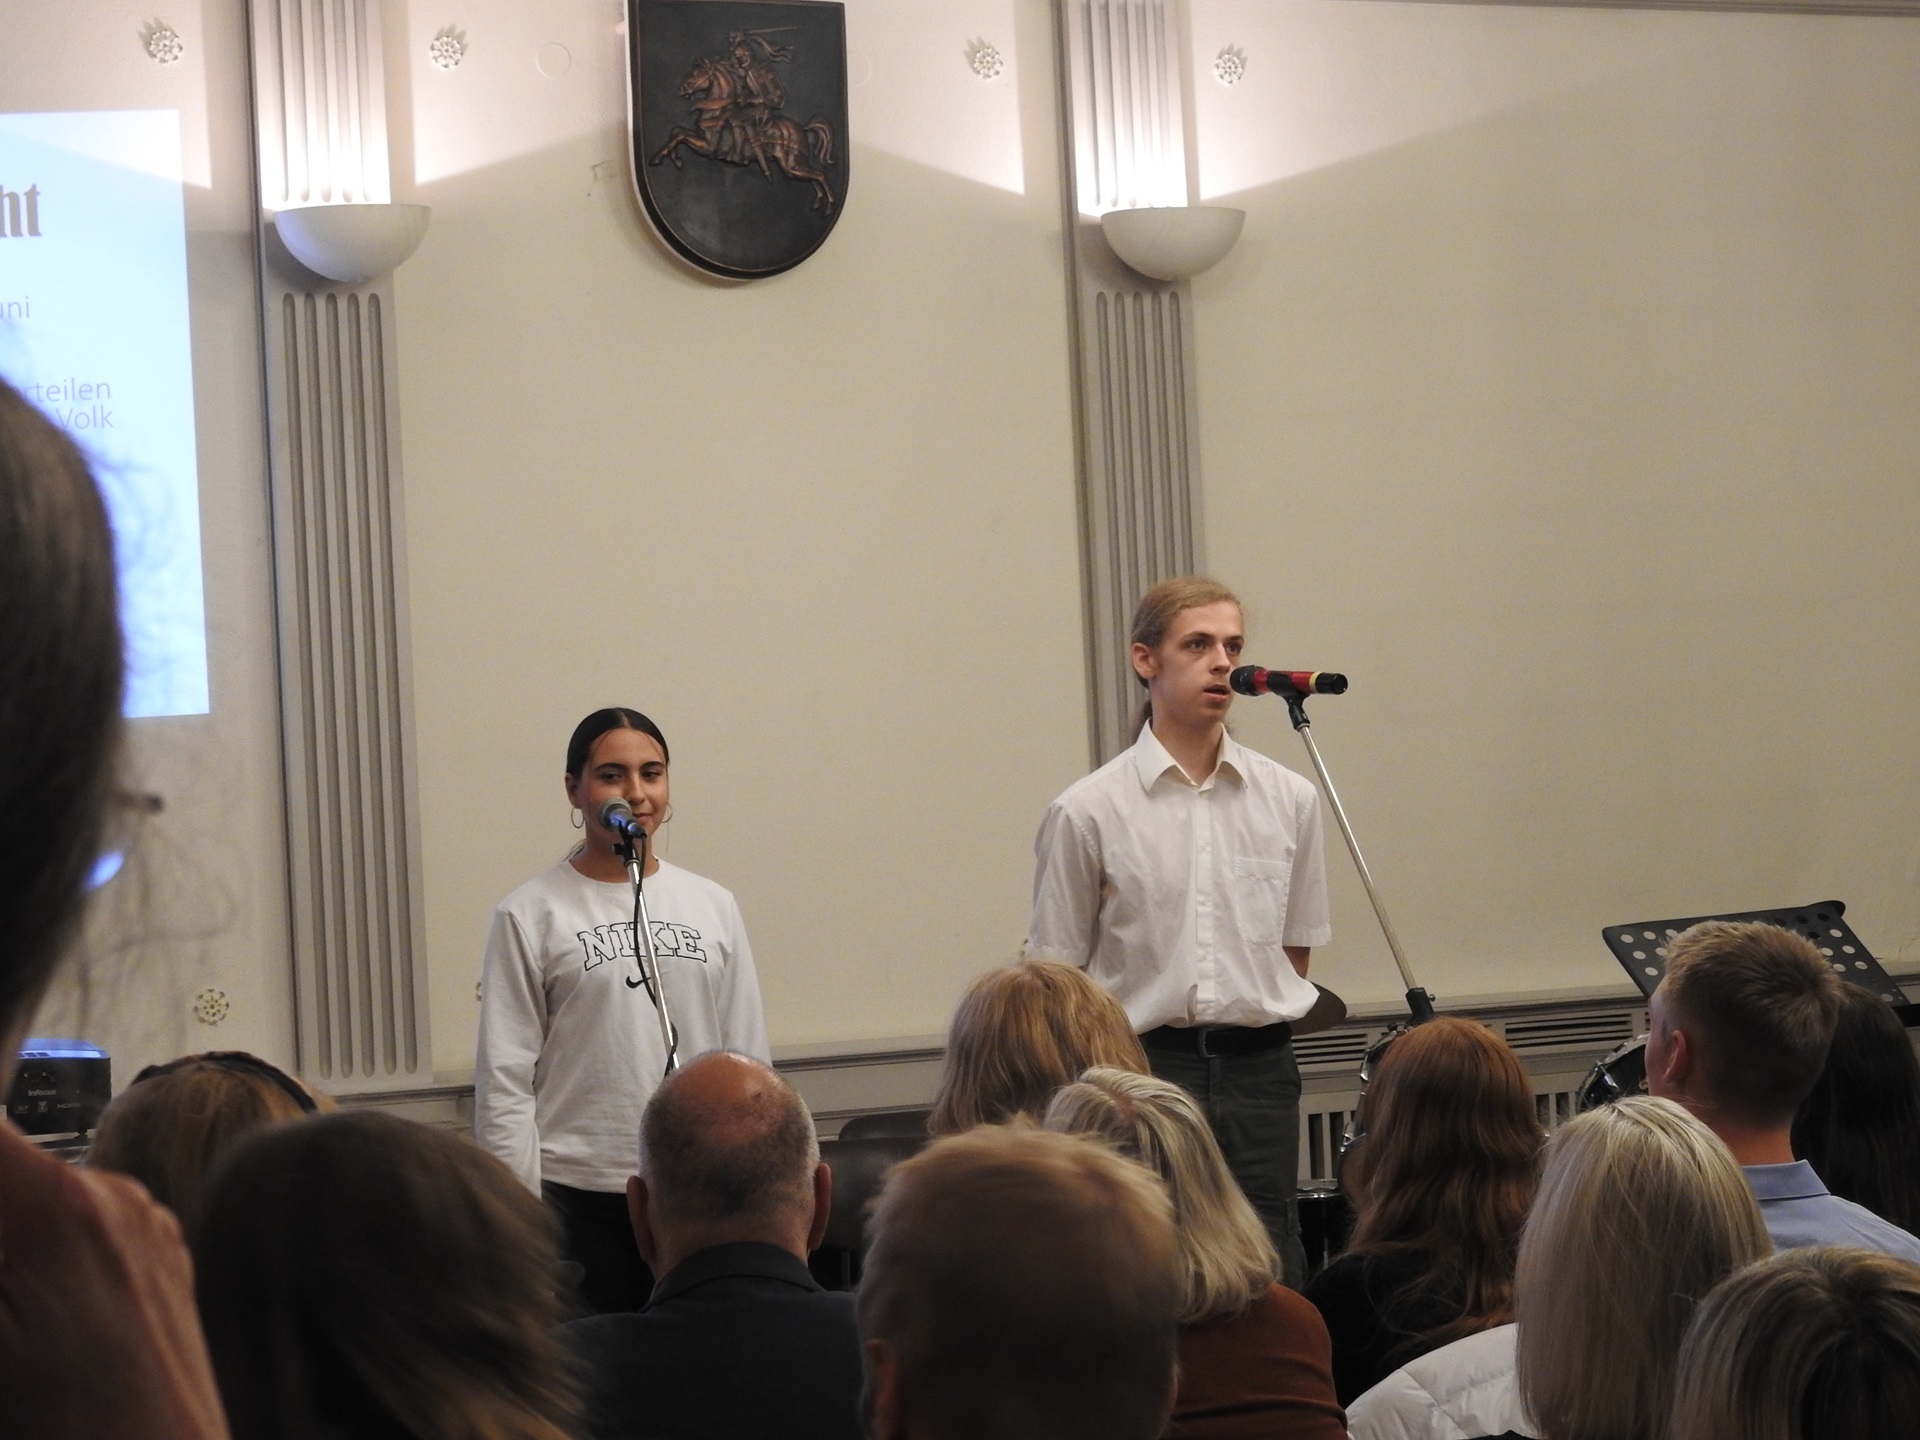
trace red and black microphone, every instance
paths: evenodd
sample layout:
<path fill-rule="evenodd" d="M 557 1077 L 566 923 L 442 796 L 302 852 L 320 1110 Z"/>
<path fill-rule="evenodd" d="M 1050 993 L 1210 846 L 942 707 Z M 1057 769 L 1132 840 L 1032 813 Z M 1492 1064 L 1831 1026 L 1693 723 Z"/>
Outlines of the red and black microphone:
<path fill-rule="evenodd" d="M 1237 693 L 1251 696 L 1276 695 L 1285 698 L 1317 694 L 1339 695 L 1348 691 L 1348 678 L 1336 672 L 1272 670 L 1256 666 L 1242 666 L 1232 671 L 1229 678 L 1230 688 Z"/>

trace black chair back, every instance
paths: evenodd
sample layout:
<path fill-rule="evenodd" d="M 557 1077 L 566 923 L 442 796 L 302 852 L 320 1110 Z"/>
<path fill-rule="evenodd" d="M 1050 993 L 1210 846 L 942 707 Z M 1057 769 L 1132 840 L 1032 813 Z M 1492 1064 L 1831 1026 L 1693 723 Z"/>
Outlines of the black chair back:
<path fill-rule="evenodd" d="M 879 1137 L 916 1138 L 924 1142 L 928 1137 L 927 1123 L 931 1112 L 927 1109 L 912 1109 L 873 1112 L 848 1118 L 838 1131 L 841 1139 L 858 1139 Z"/>
<path fill-rule="evenodd" d="M 833 1179 L 833 1198 L 826 1234 L 809 1262 L 816 1280 L 829 1289 L 850 1290 L 857 1286 L 865 1244 L 864 1227 L 868 1210 L 878 1194 L 888 1170 L 923 1147 L 927 1139 L 923 1131 L 919 1136 L 870 1136 L 821 1140 L 821 1159 L 829 1165 Z"/>

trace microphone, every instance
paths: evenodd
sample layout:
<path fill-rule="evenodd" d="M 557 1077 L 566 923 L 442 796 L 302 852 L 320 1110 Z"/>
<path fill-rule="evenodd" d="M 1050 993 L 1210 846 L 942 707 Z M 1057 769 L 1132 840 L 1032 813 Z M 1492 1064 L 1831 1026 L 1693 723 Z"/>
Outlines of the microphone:
<path fill-rule="evenodd" d="M 608 799 L 601 807 L 599 817 L 601 824 L 623 838 L 629 840 L 645 840 L 647 836 L 646 829 L 634 815 L 628 803 L 622 799 L 616 797 Z"/>
<path fill-rule="evenodd" d="M 1348 688 L 1348 678 L 1343 674 L 1331 672 L 1271 670 L 1256 666 L 1242 666 L 1232 671 L 1229 678 L 1230 688 L 1237 693 L 1253 696 L 1272 694 L 1280 696 L 1318 694 L 1344 694 Z"/>

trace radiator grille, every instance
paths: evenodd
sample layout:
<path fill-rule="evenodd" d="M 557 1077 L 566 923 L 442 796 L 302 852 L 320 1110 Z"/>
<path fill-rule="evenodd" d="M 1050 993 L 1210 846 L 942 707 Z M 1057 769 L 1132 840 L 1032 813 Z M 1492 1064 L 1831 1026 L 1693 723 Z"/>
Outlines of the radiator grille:
<path fill-rule="evenodd" d="M 1535 1099 L 1537 1116 L 1543 1129 L 1550 1132 L 1573 1117 L 1577 1112 L 1577 1093 L 1571 1090 L 1558 1090 L 1547 1092 L 1536 1092 Z"/>
<path fill-rule="evenodd" d="M 1512 1020 L 1504 1026 L 1505 1040 L 1517 1052 L 1555 1048 L 1583 1047 L 1597 1045 L 1607 1048 L 1633 1037 L 1636 1032 L 1634 1014 L 1622 1011 L 1595 1014 L 1555 1016 L 1532 1020 Z"/>
<path fill-rule="evenodd" d="M 1351 1113 L 1350 1108 L 1319 1109 L 1309 1110 L 1302 1114 L 1299 1184 L 1303 1187 L 1315 1184 L 1328 1184 L 1335 1181 L 1339 1155 L 1339 1146 Z"/>
<path fill-rule="evenodd" d="M 1293 1048 L 1297 1063 L 1304 1069 L 1345 1070 L 1357 1073 L 1372 1037 L 1372 1032 L 1361 1029 L 1336 1029 L 1294 1039 Z"/>

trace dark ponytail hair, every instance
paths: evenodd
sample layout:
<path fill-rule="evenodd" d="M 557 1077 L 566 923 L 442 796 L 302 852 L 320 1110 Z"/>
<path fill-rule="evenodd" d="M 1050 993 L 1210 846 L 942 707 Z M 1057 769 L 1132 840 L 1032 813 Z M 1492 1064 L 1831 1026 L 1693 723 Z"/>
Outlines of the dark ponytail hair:
<path fill-rule="evenodd" d="M 568 743 L 566 754 L 566 774 L 571 781 L 577 782 L 588 762 L 594 744 L 604 733 L 619 729 L 632 729 L 648 735 L 659 744 L 663 759 L 671 763 L 666 739 L 656 724 L 643 713 L 624 707 L 609 707 L 590 713 L 576 727 Z"/>
<path fill-rule="evenodd" d="M 105 506 L 79 451 L 67 436 L 14 390 L 0 382 L 0 581 L 6 592 L 0 607 L 0 936 L 0 1032 L 9 1029 L 41 993 L 79 926 L 86 877 L 97 860 L 119 779 L 123 661 L 112 538 Z M 0 1061 L 0 1075 L 10 1070 L 9 1057 Z"/>

